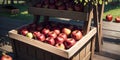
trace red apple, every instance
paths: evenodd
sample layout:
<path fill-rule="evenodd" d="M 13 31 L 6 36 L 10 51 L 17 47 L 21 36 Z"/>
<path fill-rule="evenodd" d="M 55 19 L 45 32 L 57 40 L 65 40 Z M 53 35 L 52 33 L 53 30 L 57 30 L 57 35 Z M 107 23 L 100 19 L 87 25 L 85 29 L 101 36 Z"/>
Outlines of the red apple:
<path fill-rule="evenodd" d="M 74 7 L 75 11 L 81 12 L 82 10 L 83 9 L 81 4 L 79 3 L 77 4 L 75 4 Z"/>
<path fill-rule="evenodd" d="M 115 18 L 115 21 L 119 23 L 120 23 L 120 16 L 119 16 Z"/>
<path fill-rule="evenodd" d="M 55 48 L 56 47 L 60 49 L 65 50 L 65 45 L 62 43 L 59 43 L 55 44 Z"/>
<path fill-rule="evenodd" d="M 31 33 L 32 32 L 36 30 L 36 24 L 34 23 L 32 23 L 28 25 L 28 29 Z"/>
<path fill-rule="evenodd" d="M 63 5 L 61 5 L 57 7 L 59 11 L 60 10 L 65 10 L 65 6 Z"/>
<path fill-rule="evenodd" d="M 48 33 L 48 37 L 51 37 L 56 38 L 57 36 L 57 34 L 53 31 L 52 31 Z"/>
<path fill-rule="evenodd" d="M 67 35 L 65 33 L 61 33 L 57 36 L 64 38 L 64 40 L 67 39 Z"/>
<path fill-rule="evenodd" d="M 55 1 L 54 0 L 50 0 L 49 8 L 51 9 L 55 9 L 56 8 L 55 3 Z"/>
<path fill-rule="evenodd" d="M 74 30 L 71 35 L 71 37 L 78 41 L 79 40 L 82 38 L 82 32 L 79 30 Z"/>
<path fill-rule="evenodd" d="M 68 49 L 73 46 L 76 42 L 75 39 L 71 38 L 67 38 L 64 43 L 66 48 L 67 49 Z"/>
<path fill-rule="evenodd" d="M 62 43 L 66 40 L 65 39 L 59 36 L 57 38 L 56 36 L 55 42 L 58 43 Z"/>
<path fill-rule="evenodd" d="M 39 3 L 38 4 L 37 3 L 35 7 L 40 8 L 43 6 L 41 5 L 43 4 Z"/>
<path fill-rule="evenodd" d="M 73 11 L 74 10 L 73 7 L 72 3 L 66 3 L 66 9 L 70 11 Z"/>
<path fill-rule="evenodd" d="M 50 37 L 47 37 L 45 40 L 45 42 L 51 45 L 55 45 L 55 41 L 54 38 Z"/>
<path fill-rule="evenodd" d="M 48 8 L 52 9 L 56 9 L 56 6 L 53 4 L 49 4 L 49 7 Z"/>
<path fill-rule="evenodd" d="M 40 41 L 45 41 L 45 35 L 43 34 L 39 34 L 41 35 L 37 36 L 37 39 Z"/>
<path fill-rule="evenodd" d="M 29 31 L 26 29 L 21 29 L 21 34 L 25 36 Z"/>
<path fill-rule="evenodd" d="M 113 16 L 111 14 L 107 14 L 109 15 L 106 15 L 106 20 L 108 21 L 112 21 Z"/>
<path fill-rule="evenodd" d="M 66 35 L 70 35 L 71 31 L 69 28 L 63 28 L 62 31 L 62 33 L 65 33 Z"/>
<path fill-rule="evenodd" d="M 36 39 L 37 36 L 40 36 L 41 33 L 39 31 L 35 31 L 34 30 L 33 35 Z"/>
<path fill-rule="evenodd" d="M 53 30 L 57 35 L 60 34 L 60 29 L 58 28 L 54 28 Z"/>
<path fill-rule="evenodd" d="M 42 31 L 42 33 L 46 35 L 47 34 L 51 31 L 47 28 L 44 28 Z"/>
<path fill-rule="evenodd" d="M 38 25 L 36 28 L 37 31 L 41 31 L 43 28 L 43 26 L 42 25 Z"/>
<path fill-rule="evenodd" d="M 32 23 L 28 25 L 30 28 L 35 28 L 36 26 L 36 24 L 34 23 Z"/>
<path fill-rule="evenodd" d="M 29 31 L 26 35 L 26 37 L 31 38 L 33 38 L 33 34 L 30 32 Z"/>
<path fill-rule="evenodd" d="M 0 60 L 13 60 L 11 56 L 4 54 L 2 55 Z"/>

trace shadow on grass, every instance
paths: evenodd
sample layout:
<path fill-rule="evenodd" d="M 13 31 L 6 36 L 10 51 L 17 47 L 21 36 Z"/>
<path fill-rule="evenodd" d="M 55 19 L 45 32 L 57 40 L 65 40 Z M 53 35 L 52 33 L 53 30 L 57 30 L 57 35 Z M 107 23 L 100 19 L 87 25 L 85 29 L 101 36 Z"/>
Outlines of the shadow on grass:
<path fill-rule="evenodd" d="M 120 45 L 120 39 L 116 39 L 118 38 L 114 39 L 105 37 L 103 37 L 103 40 L 107 42 L 118 44 Z"/>
<path fill-rule="evenodd" d="M 20 10 L 21 11 L 17 14 L 12 14 L 4 12 L 1 12 L 0 16 L 2 16 L 9 17 L 13 19 L 24 20 L 33 20 L 33 16 L 28 13 L 28 6 L 25 4 L 16 4 L 12 5 L 14 6 Z"/>
<path fill-rule="evenodd" d="M 104 13 L 105 12 L 106 12 L 113 9 L 120 9 L 120 2 L 114 1 L 116 2 L 111 2 L 107 4 L 109 5 L 105 5 Z"/>

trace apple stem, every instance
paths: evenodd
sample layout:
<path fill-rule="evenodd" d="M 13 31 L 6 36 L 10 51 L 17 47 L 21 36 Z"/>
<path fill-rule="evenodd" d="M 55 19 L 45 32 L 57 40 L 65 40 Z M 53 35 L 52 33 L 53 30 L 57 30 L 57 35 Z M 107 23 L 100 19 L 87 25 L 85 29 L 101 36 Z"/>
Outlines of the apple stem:
<path fill-rule="evenodd" d="M 3 53 L 2 51 L 2 55 L 6 55 L 6 54 L 5 50 Z"/>

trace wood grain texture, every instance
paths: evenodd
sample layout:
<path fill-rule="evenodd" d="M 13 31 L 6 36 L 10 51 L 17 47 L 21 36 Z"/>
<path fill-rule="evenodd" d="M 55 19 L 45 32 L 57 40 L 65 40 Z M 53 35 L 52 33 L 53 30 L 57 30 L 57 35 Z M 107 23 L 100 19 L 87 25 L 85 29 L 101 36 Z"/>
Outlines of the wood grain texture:
<path fill-rule="evenodd" d="M 39 8 L 33 7 L 29 7 L 29 9 L 28 10 L 30 14 L 38 15 L 45 16 L 50 16 L 57 17 L 68 18 L 76 20 L 85 20 L 83 21 L 88 20 L 87 16 L 88 18 L 88 13 L 80 12 L 71 11 L 59 10 L 53 9 Z"/>

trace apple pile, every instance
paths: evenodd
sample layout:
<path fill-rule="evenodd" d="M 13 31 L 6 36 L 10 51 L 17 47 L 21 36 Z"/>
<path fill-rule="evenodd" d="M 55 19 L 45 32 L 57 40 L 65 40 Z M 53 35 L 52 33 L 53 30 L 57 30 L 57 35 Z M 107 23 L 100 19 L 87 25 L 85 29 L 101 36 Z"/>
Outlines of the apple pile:
<path fill-rule="evenodd" d="M 41 8 L 45 8 L 54 9 L 63 10 L 67 10 L 74 11 L 83 12 L 83 7 L 84 5 L 78 0 L 74 1 L 75 0 L 43 0 L 38 3 L 34 5 L 34 7 Z M 77 3 L 75 2 L 77 1 Z"/>
<path fill-rule="evenodd" d="M 75 43 L 81 39 L 83 35 L 82 34 L 82 30 L 80 28 L 73 25 L 60 23 L 58 22 L 40 22 L 42 23 L 35 25 L 37 24 L 32 23 L 26 26 L 24 26 L 19 29 L 18 28 L 18 33 L 22 35 L 31 38 L 29 39 L 34 39 L 42 42 L 47 43 L 60 49 L 68 49 L 74 45 Z M 59 26 L 60 25 L 62 26 Z"/>
<path fill-rule="evenodd" d="M 11 56 L 4 53 L 2 53 L 2 55 L 0 59 L 1 60 L 13 60 L 13 58 Z"/>

